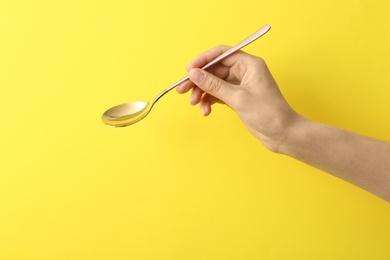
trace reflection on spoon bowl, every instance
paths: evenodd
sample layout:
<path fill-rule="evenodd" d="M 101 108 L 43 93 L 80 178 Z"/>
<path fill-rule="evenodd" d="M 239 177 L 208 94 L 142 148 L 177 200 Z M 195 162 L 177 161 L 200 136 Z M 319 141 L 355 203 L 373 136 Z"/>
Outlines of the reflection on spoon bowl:
<path fill-rule="evenodd" d="M 150 107 L 148 102 L 130 102 L 118 105 L 109 109 L 103 114 L 102 119 L 103 123 L 109 126 L 118 127 L 122 127 L 133 124 L 133 123 L 137 122 L 146 116 L 150 112 Z"/>

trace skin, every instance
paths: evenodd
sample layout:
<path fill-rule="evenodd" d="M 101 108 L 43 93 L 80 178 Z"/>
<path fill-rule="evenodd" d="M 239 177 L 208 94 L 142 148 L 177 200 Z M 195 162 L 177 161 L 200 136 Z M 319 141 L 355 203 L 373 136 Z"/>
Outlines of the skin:
<path fill-rule="evenodd" d="M 203 115 L 208 116 L 211 112 L 212 105 L 216 103 L 225 103 L 234 110 L 251 133 L 269 150 L 276 153 L 284 154 L 329 173 L 364 189 L 390 202 L 390 143 L 374 139 L 341 129 L 315 122 L 299 114 L 290 106 L 281 93 L 264 60 L 241 51 L 226 58 L 206 71 L 199 69 L 208 62 L 227 50 L 228 46 L 218 46 L 203 53 L 194 59 L 187 67 L 190 80 L 177 87 L 177 92 L 182 94 L 192 90 L 189 102 L 193 105 L 199 104 Z"/>

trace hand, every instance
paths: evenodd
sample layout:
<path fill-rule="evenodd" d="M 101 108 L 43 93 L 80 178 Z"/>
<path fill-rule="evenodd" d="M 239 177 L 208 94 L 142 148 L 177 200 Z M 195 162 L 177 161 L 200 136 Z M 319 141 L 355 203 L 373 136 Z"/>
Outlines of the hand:
<path fill-rule="evenodd" d="M 248 54 L 241 51 L 235 53 L 209 68 L 208 71 L 198 69 L 230 48 L 227 46 L 218 46 L 201 54 L 190 63 L 187 67 L 189 74 L 190 81 L 185 82 L 177 88 L 177 92 L 182 93 L 186 93 L 192 89 L 192 93 L 190 97 L 190 102 L 193 106 L 199 103 L 204 116 L 208 116 L 211 112 L 211 106 L 216 103 L 225 103 L 235 111 L 236 111 L 243 122 L 250 132 L 255 136 L 269 149 L 276 152 L 280 146 L 288 136 L 288 131 L 291 125 L 301 118 L 289 105 L 283 97 L 265 62 L 260 58 Z"/>
<path fill-rule="evenodd" d="M 226 46 L 219 46 L 203 53 L 190 63 L 187 68 L 190 80 L 184 83 L 177 88 L 178 93 L 185 93 L 192 89 L 190 104 L 199 104 L 205 117 L 211 113 L 211 106 L 217 102 L 225 103 L 237 112 L 243 122 L 253 135 L 257 137 L 266 147 L 272 151 L 284 154 L 332 174 L 365 189 L 390 202 L 390 143 L 374 139 L 334 127 L 318 123 L 301 116 L 292 109 L 283 97 L 277 85 L 263 59 L 241 52 L 237 52 L 211 67 L 206 71 L 198 69 L 228 49 Z"/>

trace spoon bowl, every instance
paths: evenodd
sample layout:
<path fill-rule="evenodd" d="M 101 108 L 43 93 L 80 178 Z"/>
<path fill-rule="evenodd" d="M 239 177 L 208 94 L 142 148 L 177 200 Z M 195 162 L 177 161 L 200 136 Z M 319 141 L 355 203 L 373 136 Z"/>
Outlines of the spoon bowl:
<path fill-rule="evenodd" d="M 109 109 L 102 115 L 102 119 L 103 123 L 109 126 L 118 127 L 123 127 L 133 123 L 137 122 L 146 116 L 149 112 L 151 108 L 149 102 L 137 101 L 139 102 L 130 102 L 118 105 L 113 107 Z"/>
<path fill-rule="evenodd" d="M 147 102 L 130 102 L 118 105 L 113 107 L 109 109 L 103 113 L 102 118 L 103 123 L 109 126 L 116 127 L 124 127 L 135 123 L 141 120 L 147 116 L 155 104 L 160 98 L 171 90 L 189 79 L 188 76 L 173 84 L 158 95 L 151 103 Z M 271 26 L 267 24 L 245 39 L 239 43 L 217 57 L 201 68 L 206 69 L 213 65 L 242 48 L 259 38 L 270 30 Z"/>

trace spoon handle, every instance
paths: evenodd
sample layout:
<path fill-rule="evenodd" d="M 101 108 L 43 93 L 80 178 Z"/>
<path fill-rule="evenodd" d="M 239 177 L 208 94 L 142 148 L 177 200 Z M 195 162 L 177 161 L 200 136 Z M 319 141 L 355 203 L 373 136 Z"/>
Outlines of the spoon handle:
<path fill-rule="evenodd" d="M 245 39 L 217 57 L 204 66 L 202 69 L 206 69 L 222 60 L 223 59 L 237 51 L 251 43 L 259 38 L 270 30 L 271 26 L 267 24 Z"/>
<path fill-rule="evenodd" d="M 266 24 L 258 30 L 251 35 L 246 38 L 242 41 L 237 44 L 208 63 L 202 67 L 202 69 L 206 69 L 218 62 L 237 51 L 242 48 L 246 46 L 259 38 L 265 34 L 271 29 L 271 25 L 267 24 Z M 159 95 L 155 98 L 152 104 L 156 102 L 163 96 L 174 88 L 178 86 L 182 83 L 188 80 L 190 78 L 187 76 L 183 78 L 175 83 L 173 85 L 166 89 Z"/>
<path fill-rule="evenodd" d="M 223 59 L 244 47 L 256 40 L 262 36 L 270 30 L 271 26 L 267 24 L 239 43 L 232 47 L 227 51 L 223 53 L 202 67 L 202 69 L 206 69 L 222 60 Z M 153 103 L 157 101 L 164 95 L 171 90 L 189 79 L 188 75 L 186 77 L 178 81 L 169 87 L 156 97 Z"/>

